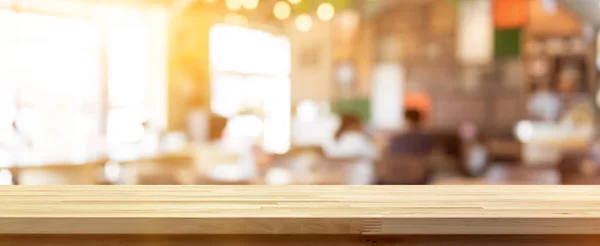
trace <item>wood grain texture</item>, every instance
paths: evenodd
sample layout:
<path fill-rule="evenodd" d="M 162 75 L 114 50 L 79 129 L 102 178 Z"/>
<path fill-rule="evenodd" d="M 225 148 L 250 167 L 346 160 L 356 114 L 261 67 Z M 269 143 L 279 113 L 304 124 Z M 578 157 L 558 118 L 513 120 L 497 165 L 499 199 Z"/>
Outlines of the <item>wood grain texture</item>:
<path fill-rule="evenodd" d="M 573 235 L 569 236 L 546 236 L 540 235 L 526 236 L 494 235 L 462 236 L 339 236 L 305 235 L 300 236 L 278 235 L 267 235 L 249 236 L 239 235 L 217 236 L 166 236 L 104 235 L 100 236 L 88 235 L 51 235 L 17 236 L 0 236 L 0 246 L 33 246 L 37 245 L 50 246 L 78 246 L 83 245 L 92 246 L 187 246 L 208 245 L 231 246 L 277 246 L 281 245 L 304 246 L 308 245 L 315 246 L 449 246 L 567 246 L 575 245 L 580 246 L 596 246 L 600 241 L 600 236 Z"/>
<path fill-rule="evenodd" d="M 369 235 L 422 235 L 559 234 L 598 234 L 600 230 L 600 189 L 594 187 L 574 186 L 422 186 L 244 186 L 17 186 L 0 188 L 0 234 L 22 235 L 27 234 L 117 234 L 228 235 L 277 234 L 312 235 L 316 234 Z"/>

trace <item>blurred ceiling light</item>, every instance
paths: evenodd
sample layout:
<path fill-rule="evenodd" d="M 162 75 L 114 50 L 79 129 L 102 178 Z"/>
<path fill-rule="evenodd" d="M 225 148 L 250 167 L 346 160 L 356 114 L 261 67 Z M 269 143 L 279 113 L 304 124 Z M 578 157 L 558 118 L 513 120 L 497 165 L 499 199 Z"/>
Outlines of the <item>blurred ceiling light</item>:
<path fill-rule="evenodd" d="M 244 0 L 225 0 L 226 8 L 232 11 L 236 11 L 241 9 L 243 4 L 244 4 Z"/>
<path fill-rule="evenodd" d="M 297 27 L 300 31 L 305 32 L 309 31 L 312 27 L 313 23 L 312 18 L 307 14 L 302 14 L 297 17 L 295 22 Z"/>
<path fill-rule="evenodd" d="M 292 4 L 297 4 L 301 2 L 303 0 L 287 0 Z"/>
<path fill-rule="evenodd" d="M 334 6 L 330 3 L 323 3 L 319 5 L 317 9 L 317 14 L 320 19 L 324 21 L 328 21 L 332 19 L 333 18 L 335 14 L 335 10 Z"/>
<path fill-rule="evenodd" d="M 205 2 L 210 3 L 212 3 L 216 1 L 217 0 L 205 0 Z"/>
<path fill-rule="evenodd" d="M 244 0 L 243 5 L 246 9 L 253 9 L 257 8 L 258 4 L 259 4 L 259 0 Z"/>
<path fill-rule="evenodd" d="M 273 12 L 274 16 L 278 19 L 281 20 L 285 19 L 289 17 L 291 13 L 291 7 L 287 2 L 283 1 L 279 1 L 274 5 Z"/>
<path fill-rule="evenodd" d="M 235 25 L 239 26 L 246 27 L 249 25 L 249 21 L 248 18 L 243 15 L 236 14 L 232 13 L 230 13 L 226 15 L 224 19 L 224 22 L 228 24 Z"/>

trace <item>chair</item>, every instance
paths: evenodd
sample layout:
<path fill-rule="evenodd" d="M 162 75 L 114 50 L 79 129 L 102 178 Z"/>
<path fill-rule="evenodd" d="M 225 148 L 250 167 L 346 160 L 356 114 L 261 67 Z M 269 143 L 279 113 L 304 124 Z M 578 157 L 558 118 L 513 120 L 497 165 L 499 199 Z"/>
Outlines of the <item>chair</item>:
<path fill-rule="evenodd" d="M 428 184 L 431 175 L 429 158 L 425 156 L 405 155 L 397 155 L 388 153 L 382 155 L 382 157 L 376 164 L 376 172 L 379 180 L 379 184 L 388 185 L 409 185 Z"/>

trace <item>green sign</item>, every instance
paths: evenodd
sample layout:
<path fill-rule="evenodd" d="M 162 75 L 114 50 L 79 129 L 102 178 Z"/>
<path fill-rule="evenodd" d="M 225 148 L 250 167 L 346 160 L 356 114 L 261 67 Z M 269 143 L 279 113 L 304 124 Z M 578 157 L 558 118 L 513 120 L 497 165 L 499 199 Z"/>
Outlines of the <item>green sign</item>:
<path fill-rule="evenodd" d="M 506 58 L 517 57 L 520 55 L 521 47 L 521 40 L 522 28 L 517 28 L 513 29 L 496 29 L 494 33 L 494 58 Z"/>
<path fill-rule="evenodd" d="M 352 99 L 350 100 L 339 100 L 332 103 L 331 108 L 332 112 L 339 115 L 348 114 L 353 114 L 359 116 L 363 121 L 368 122 L 370 118 L 370 99 Z"/>

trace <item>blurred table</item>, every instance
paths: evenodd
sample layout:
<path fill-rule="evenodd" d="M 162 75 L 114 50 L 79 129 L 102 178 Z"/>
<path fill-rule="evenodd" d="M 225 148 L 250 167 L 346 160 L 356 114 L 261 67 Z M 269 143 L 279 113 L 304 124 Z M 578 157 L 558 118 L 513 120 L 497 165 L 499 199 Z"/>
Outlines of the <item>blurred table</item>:
<path fill-rule="evenodd" d="M 561 184 L 561 174 L 557 167 L 553 166 L 525 166 L 518 163 L 494 163 L 487 169 L 483 177 L 478 178 L 460 177 L 461 176 L 449 177 L 438 180 L 432 184 L 439 185 L 556 185 Z"/>
<path fill-rule="evenodd" d="M 9 168 L 17 184 L 22 185 L 91 185 L 100 184 L 102 181 L 104 163 L 106 163 L 106 159 L 99 159 L 95 160 L 88 160 L 87 162 L 77 163 L 49 163 L 40 165 L 20 166 Z"/>
<path fill-rule="evenodd" d="M 501 184 L 524 185 L 555 185 L 560 184 L 560 174 L 556 167 L 556 166 L 547 167 L 539 166 L 525 166 L 517 164 L 498 164 L 494 165 L 491 165 L 484 177 L 487 183 L 492 184 Z"/>

